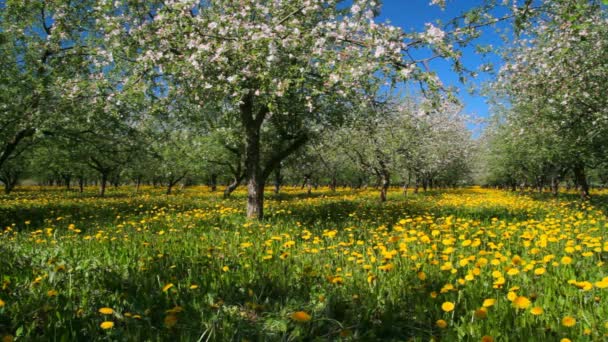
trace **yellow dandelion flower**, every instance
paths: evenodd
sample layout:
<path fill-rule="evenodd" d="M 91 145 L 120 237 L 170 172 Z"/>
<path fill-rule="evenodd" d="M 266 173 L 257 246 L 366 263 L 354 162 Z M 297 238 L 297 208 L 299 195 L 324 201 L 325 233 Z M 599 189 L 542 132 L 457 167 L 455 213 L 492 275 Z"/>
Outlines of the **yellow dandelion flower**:
<path fill-rule="evenodd" d="M 293 320 L 297 322 L 307 322 L 311 320 L 311 317 L 307 312 L 303 311 L 299 311 L 292 313 L 290 317 Z"/>
<path fill-rule="evenodd" d="M 512 302 L 517 298 L 517 294 L 515 292 L 511 291 L 510 291 L 507 296 L 507 299 Z"/>
<path fill-rule="evenodd" d="M 446 312 L 450 312 L 454 310 L 455 306 L 455 304 L 451 302 L 447 301 L 448 302 L 444 302 L 441 306 L 442 310 Z"/>
<path fill-rule="evenodd" d="M 441 319 L 440 319 L 436 321 L 436 325 L 440 328 L 443 329 L 447 327 L 448 325 L 448 324 L 445 320 Z"/>
<path fill-rule="evenodd" d="M 110 321 L 105 321 L 100 324 L 100 327 L 105 330 L 110 329 L 114 327 L 114 322 Z"/>
<path fill-rule="evenodd" d="M 560 339 L 560 342 L 571 342 L 571 339 L 567 338 L 564 338 Z"/>
<path fill-rule="evenodd" d="M 518 309 L 524 309 L 528 308 L 531 304 L 531 302 L 527 297 L 523 296 L 518 296 L 513 302 L 513 306 Z"/>
<path fill-rule="evenodd" d="M 162 289 L 163 292 L 166 292 L 173 287 L 174 287 L 174 284 L 172 283 L 168 283 L 170 284 L 166 284 Z"/>
<path fill-rule="evenodd" d="M 566 327 L 573 327 L 575 324 L 576 326 L 576 320 L 575 318 L 570 316 L 566 316 L 561 320 L 561 324 Z"/>
<path fill-rule="evenodd" d="M 114 312 L 112 308 L 107 307 L 103 307 L 99 309 L 98 312 L 105 315 L 110 315 Z"/>
<path fill-rule="evenodd" d="M 482 306 L 486 308 L 494 305 L 496 301 L 495 299 L 489 298 L 484 300 Z"/>
<path fill-rule="evenodd" d="M 50 297 L 56 297 L 58 295 L 58 291 L 57 291 L 53 289 L 54 290 L 51 290 L 47 291 L 47 296 Z"/>
<path fill-rule="evenodd" d="M 571 264 L 572 262 L 572 258 L 567 256 L 565 256 L 561 258 L 561 263 L 565 265 Z"/>
<path fill-rule="evenodd" d="M 193 285 L 190 285 L 189 289 L 193 290 L 198 288 L 199 286 L 195 284 L 191 284 Z"/>
<path fill-rule="evenodd" d="M 0 300 L 0 308 L 4 307 L 5 306 L 5 302 L 1 299 Z"/>
<path fill-rule="evenodd" d="M 387 263 L 389 264 L 383 265 L 378 267 L 379 270 L 389 272 L 387 271 L 391 271 L 394 267 L 395 266 L 391 263 Z"/>
<path fill-rule="evenodd" d="M 537 307 L 533 307 L 530 311 L 533 315 L 537 315 L 537 316 L 542 314 L 544 311 L 541 307 L 535 306 Z"/>

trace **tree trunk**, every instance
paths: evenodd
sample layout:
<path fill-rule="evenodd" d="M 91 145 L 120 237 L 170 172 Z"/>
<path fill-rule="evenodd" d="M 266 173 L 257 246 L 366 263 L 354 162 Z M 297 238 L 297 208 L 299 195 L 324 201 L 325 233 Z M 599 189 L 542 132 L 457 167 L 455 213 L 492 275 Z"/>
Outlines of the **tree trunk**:
<path fill-rule="evenodd" d="M 307 195 L 310 196 L 312 192 L 312 187 L 311 176 L 309 175 L 305 175 L 304 185 L 306 186 L 307 191 Z"/>
<path fill-rule="evenodd" d="M 215 192 L 217 189 L 217 174 L 213 173 L 211 176 L 210 181 L 211 188 L 211 192 Z"/>
<path fill-rule="evenodd" d="M 240 107 L 241 118 L 245 129 L 245 164 L 247 179 L 247 187 L 248 191 L 247 202 L 247 218 L 252 219 L 263 219 L 264 184 L 265 180 L 262 173 L 260 153 L 260 142 L 261 138 L 260 133 L 261 125 L 268 110 L 261 110 L 254 118 L 253 97 L 253 92 L 251 92 L 244 97 Z"/>
<path fill-rule="evenodd" d="M 84 182 L 85 182 L 83 177 L 79 177 L 78 181 L 79 187 L 79 192 L 82 194 L 84 191 Z"/>
<path fill-rule="evenodd" d="M 101 179 L 99 185 L 99 196 L 104 197 L 105 195 L 106 188 L 108 177 L 108 173 L 106 172 L 101 172 Z"/>
<path fill-rule="evenodd" d="M 3 143 L 4 147 L 2 151 L 0 151 L 0 167 L 4 166 L 3 165 L 15 151 L 17 147 L 22 140 L 33 136 L 37 131 L 33 128 L 25 128 L 15 134 L 15 136 L 9 141 Z"/>
<path fill-rule="evenodd" d="M 172 191 L 173 185 L 174 184 L 170 181 L 168 184 L 166 192 L 166 195 L 170 195 Z"/>
<path fill-rule="evenodd" d="M 241 181 L 241 179 L 235 177 L 231 183 L 227 186 L 223 193 L 223 197 L 225 198 L 229 198 L 232 192 L 237 189 Z"/>
<path fill-rule="evenodd" d="M 581 198 L 583 200 L 589 199 L 590 195 L 589 190 L 589 186 L 587 182 L 586 175 L 584 170 L 584 166 L 578 165 L 577 166 L 573 168 L 573 170 L 577 184 L 579 187 Z"/>
<path fill-rule="evenodd" d="M 70 190 L 71 176 L 69 175 L 65 175 L 62 177 L 64 181 L 64 185 L 66 186 L 66 190 Z"/>
<path fill-rule="evenodd" d="M 387 195 L 390 184 L 390 174 L 388 171 L 384 171 L 381 176 L 381 182 L 380 201 L 385 203 L 387 199 Z"/>
<path fill-rule="evenodd" d="M 136 184 L 135 193 L 138 194 L 140 189 L 142 178 L 141 176 L 137 176 L 136 179 Z"/>
<path fill-rule="evenodd" d="M 557 176 L 553 176 L 555 177 L 552 177 L 551 184 L 552 195 L 555 197 L 557 197 L 559 192 L 559 179 Z"/>
<path fill-rule="evenodd" d="M 331 176 L 330 189 L 332 192 L 335 192 L 337 187 L 337 178 L 335 174 Z"/>
<path fill-rule="evenodd" d="M 279 166 L 275 169 L 274 174 L 275 172 L 274 188 L 274 192 L 275 194 L 279 194 L 282 181 L 281 171 L 281 167 Z"/>

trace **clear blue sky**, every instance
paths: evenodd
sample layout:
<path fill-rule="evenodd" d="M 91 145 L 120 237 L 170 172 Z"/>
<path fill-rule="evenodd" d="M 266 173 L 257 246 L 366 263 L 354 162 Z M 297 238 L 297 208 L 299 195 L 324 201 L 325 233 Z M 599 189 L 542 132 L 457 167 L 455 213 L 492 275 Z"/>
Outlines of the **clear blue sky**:
<path fill-rule="evenodd" d="M 434 23 L 439 19 L 444 23 L 457 16 L 469 9 L 478 5 L 480 1 L 470 0 L 447 1 L 447 7 L 443 10 L 437 6 L 429 6 L 430 0 L 384 0 L 381 14 L 380 21 L 388 20 L 394 25 L 402 27 L 406 31 L 423 31 L 426 23 Z M 468 93 L 466 86 L 459 82 L 456 73 L 452 71 L 448 62 L 436 60 L 430 64 L 431 69 L 437 72 L 444 84 L 456 86 L 461 90 L 459 96 L 465 106 L 465 113 L 480 117 L 487 117 L 489 113 L 489 108 L 482 96 Z M 495 55 L 483 57 L 476 53 L 473 45 L 464 49 L 462 61 L 468 69 L 477 70 L 480 65 L 491 61 L 497 70 L 500 66 L 500 59 Z M 502 42 L 492 28 L 488 28 L 480 38 L 473 43 L 485 45 L 501 46 Z M 477 78 L 471 84 L 479 86 L 493 76 L 480 72 Z M 469 125 L 476 137 L 479 133 L 479 126 Z"/>

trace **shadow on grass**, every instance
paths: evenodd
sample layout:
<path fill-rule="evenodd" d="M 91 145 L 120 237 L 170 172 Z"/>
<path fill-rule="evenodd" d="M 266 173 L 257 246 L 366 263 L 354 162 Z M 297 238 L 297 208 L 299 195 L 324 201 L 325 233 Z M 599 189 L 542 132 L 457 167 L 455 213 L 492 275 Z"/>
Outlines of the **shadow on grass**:
<path fill-rule="evenodd" d="M 382 204 L 376 201 L 352 201 L 344 200 L 325 202 L 318 202 L 311 205 L 298 205 L 296 200 L 288 213 L 283 212 L 268 216 L 268 221 L 280 223 L 287 220 L 299 222 L 305 227 L 319 230 L 328 229 L 342 229 L 349 226 L 358 225 L 365 226 L 374 225 L 378 226 L 384 225 L 390 228 L 403 218 L 429 215 L 435 217 L 454 215 L 460 218 L 478 220 L 484 222 L 490 221 L 494 218 L 510 221 L 524 220 L 542 216 L 541 212 L 532 213 L 526 210 L 509 208 L 500 206 L 487 208 L 444 206 L 432 205 L 432 198 L 420 200 L 410 199 L 392 199 Z M 430 194 L 417 196 L 433 196 Z"/>

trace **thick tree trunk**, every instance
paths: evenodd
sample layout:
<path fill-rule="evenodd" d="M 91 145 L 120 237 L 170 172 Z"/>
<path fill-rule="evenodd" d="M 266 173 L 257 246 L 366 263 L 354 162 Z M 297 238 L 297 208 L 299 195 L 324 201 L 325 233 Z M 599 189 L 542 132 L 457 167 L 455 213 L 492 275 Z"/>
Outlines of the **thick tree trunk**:
<path fill-rule="evenodd" d="M 6 195 L 10 194 L 13 188 L 13 186 L 9 183 L 4 183 L 4 192 Z"/>
<path fill-rule="evenodd" d="M 282 182 L 281 169 L 280 165 L 275 169 L 274 173 L 275 177 L 274 182 L 274 193 L 279 195 L 280 191 L 281 184 Z"/>
<path fill-rule="evenodd" d="M 252 219 L 263 219 L 264 186 L 265 182 L 261 166 L 260 149 L 260 128 L 266 114 L 267 110 L 261 110 L 254 118 L 253 97 L 253 93 L 248 93 L 243 99 L 240 109 L 241 118 L 245 129 L 245 166 L 246 170 L 248 194 L 247 199 L 247 218 Z"/>
<path fill-rule="evenodd" d="M 6 171 L 4 173 L 0 179 L 4 185 L 4 191 L 6 195 L 10 194 L 17 184 L 18 182 L 19 176 L 20 176 L 18 172 L 14 172 Z"/>
<path fill-rule="evenodd" d="M 581 199 L 585 200 L 589 198 L 590 196 L 589 187 L 584 169 L 584 167 L 580 165 L 575 166 L 573 170 L 577 184 L 579 187 L 581 198 Z"/>

